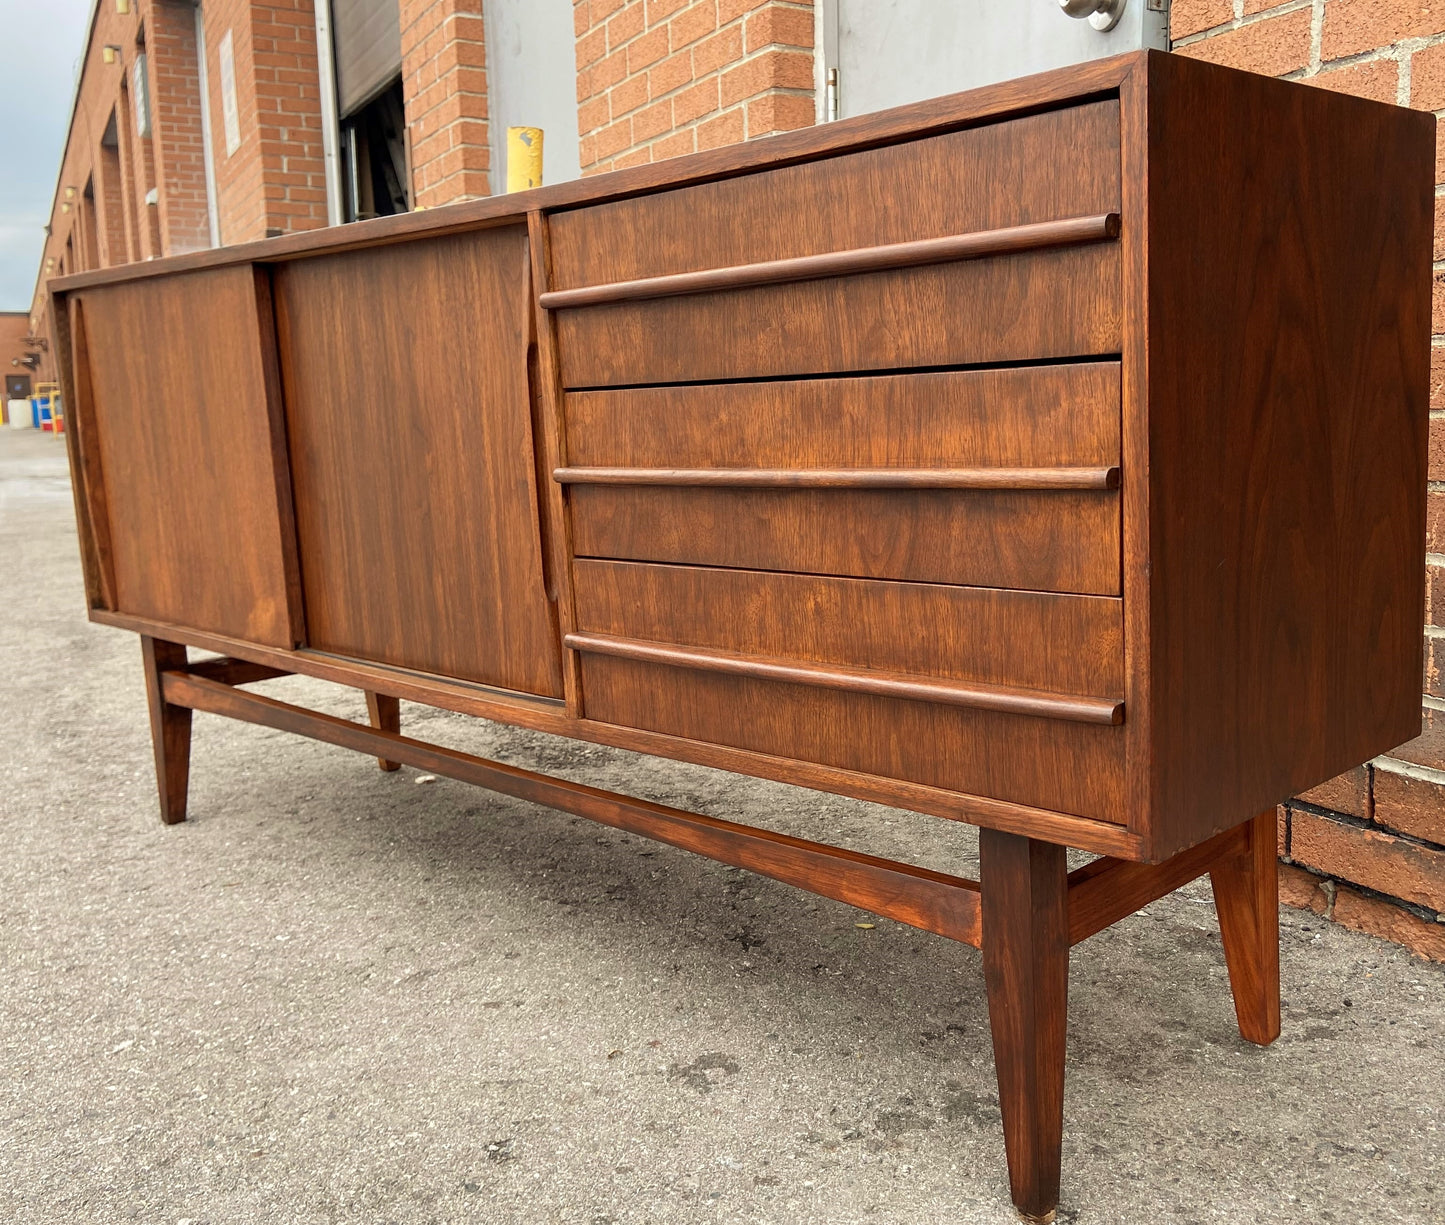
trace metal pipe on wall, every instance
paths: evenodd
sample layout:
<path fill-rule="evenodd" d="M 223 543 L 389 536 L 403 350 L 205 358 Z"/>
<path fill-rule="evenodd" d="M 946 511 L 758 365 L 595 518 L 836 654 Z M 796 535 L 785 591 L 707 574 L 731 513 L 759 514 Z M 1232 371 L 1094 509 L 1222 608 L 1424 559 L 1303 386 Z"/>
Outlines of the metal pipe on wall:
<path fill-rule="evenodd" d="M 217 180 L 213 147 L 204 16 L 202 3 L 195 4 L 194 15 L 201 122 L 203 130 L 202 150 L 207 199 L 208 219 L 210 243 L 213 248 L 222 245 Z"/>
<path fill-rule="evenodd" d="M 340 163 L 340 133 L 337 100 L 334 52 L 332 38 L 330 0 L 314 0 L 318 70 L 321 104 L 323 158 L 326 189 L 328 225 L 340 225 L 343 220 L 343 208 Z"/>

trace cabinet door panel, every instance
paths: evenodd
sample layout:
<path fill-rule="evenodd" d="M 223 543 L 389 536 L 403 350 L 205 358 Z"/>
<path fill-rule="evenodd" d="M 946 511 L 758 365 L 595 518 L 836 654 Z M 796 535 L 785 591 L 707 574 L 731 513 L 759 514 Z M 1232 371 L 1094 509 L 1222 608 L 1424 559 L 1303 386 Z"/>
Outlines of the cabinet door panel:
<path fill-rule="evenodd" d="M 546 597 L 542 572 L 528 368 L 528 243 L 524 228 L 509 227 L 300 261 L 280 267 L 276 274 L 281 348 L 309 641 L 313 647 L 363 659 L 537 694 L 560 695 L 561 677 L 554 609 Z"/>
<path fill-rule="evenodd" d="M 77 414 L 103 475 L 116 611 L 277 647 L 292 648 L 301 628 L 281 435 L 280 407 L 275 393 L 270 310 L 264 276 L 245 265 L 81 291 L 74 295 L 79 340 L 73 358 L 78 394 Z"/>

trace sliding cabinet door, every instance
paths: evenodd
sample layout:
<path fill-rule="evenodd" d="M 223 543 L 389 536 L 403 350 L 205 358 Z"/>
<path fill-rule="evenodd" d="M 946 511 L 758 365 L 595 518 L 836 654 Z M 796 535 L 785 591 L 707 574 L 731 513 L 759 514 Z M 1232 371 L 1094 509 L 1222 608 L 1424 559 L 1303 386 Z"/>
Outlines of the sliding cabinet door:
<path fill-rule="evenodd" d="M 507 227 L 305 259 L 276 267 L 278 325 L 309 645 L 342 655 L 535 694 L 561 694 L 560 647 L 542 570 L 528 372 L 529 334 L 528 243 L 524 227 Z"/>
<path fill-rule="evenodd" d="M 295 646 L 302 631 L 280 401 L 276 378 L 269 282 L 264 271 L 245 264 L 77 291 L 66 298 L 74 422 L 86 461 L 81 478 L 88 507 L 87 551 L 94 551 L 100 604 L 125 614 L 284 648 Z"/>

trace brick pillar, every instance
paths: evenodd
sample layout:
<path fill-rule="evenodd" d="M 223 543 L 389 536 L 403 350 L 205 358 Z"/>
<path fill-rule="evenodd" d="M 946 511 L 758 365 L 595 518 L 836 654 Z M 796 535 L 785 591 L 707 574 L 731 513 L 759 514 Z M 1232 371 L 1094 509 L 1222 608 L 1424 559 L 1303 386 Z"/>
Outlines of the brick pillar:
<path fill-rule="evenodd" d="M 403 82 L 406 118 L 411 137 L 414 204 L 419 207 L 432 207 L 488 195 L 490 159 L 485 46 L 481 0 L 400 0 Z"/>
<path fill-rule="evenodd" d="M 813 68 L 814 17 L 811 0 L 575 0 L 581 165 L 585 174 L 634 165 L 813 124 L 815 118 Z"/>
<path fill-rule="evenodd" d="M 309 230 L 327 225 L 324 162 L 313 0 L 206 0 L 204 7 L 210 109 L 222 239 L 227 245 L 263 238 L 269 234 Z M 240 143 L 232 154 L 227 151 L 219 51 L 228 32 L 231 37 Z"/>
<path fill-rule="evenodd" d="M 1421 956 L 1445 962 L 1445 868 L 1445 540 L 1445 272 L 1436 271 L 1430 425 L 1423 735 L 1289 802 L 1283 809 L 1281 854 L 1289 865 L 1281 876 L 1282 898 L 1354 928 L 1401 942 Z M 1445 119 L 1445 7 L 1405 0 L 1173 0 L 1170 29 L 1177 53 L 1433 112 Z M 1437 163 L 1435 259 L 1445 259 L 1445 125 Z M 1301 719 L 1327 718 L 1328 710 L 1301 710 Z M 1276 700 L 1289 703 L 1296 695 L 1281 692 Z M 1301 598 L 1328 598 L 1328 593 L 1312 592 Z"/>
<path fill-rule="evenodd" d="M 253 80 L 257 124 L 264 178 L 264 224 L 266 231 L 294 232 L 323 227 L 327 224 L 325 176 L 318 64 L 315 37 L 315 12 L 312 0 L 274 0 L 250 5 Z"/>
<path fill-rule="evenodd" d="M 132 260 L 155 258 L 160 255 L 149 221 L 145 197 L 149 189 L 148 160 L 148 143 L 137 134 L 134 99 L 130 86 L 131 63 L 127 62 L 121 82 L 116 106 L 120 154 L 122 163 L 122 180 L 126 187 L 126 214 L 130 223 L 129 234 Z"/>
<path fill-rule="evenodd" d="M 148 18 L 147 43 L 152 105 L 152 123 L 157 179 L 160 191 L 159 220 L 163 248 L 168 255 L 210 247 L 210 236 L 204 161 L 194 7 L 178 0 L 154 0 Z"/>
<path fill-rule="evenodd" d="M 95 216 L 93 196 L 80 192 L 74 201 L 77 271 L 88 271 L 100 266 L 98 251 L 98 224 Z"/>
<path fill-rule="evenodd" d="M 108 267 L 128 262 L 129 256 L 127 246 L 119 152 L 116 147 L 98 144 L 95 151 L 94 164 L 95 192 L 100 222 L 100 258 L 102 265 Z"/>
<path fill-rule="evenodd" d="M 134 141 L 137 157 L 135 171 L 139 195 L 137 207 L 142 237 L 143 258 L 158 258 L 166 254 L 161 232 L 159 202 L 152 204 L 148 202 L 151 192 L 158 188 L 154 126 L 152 122 L 152 136 L 140 136 L 138 119 L 132 110 L 131 118 L 135 124 Z M 137 95 L 135 89 L 130 89 L 130 105 L 134 107 Z M 153 116 L 154 92 L 149 95 Z M 133 71 L 133 64 L 127 67 L 128 74 Z"/>

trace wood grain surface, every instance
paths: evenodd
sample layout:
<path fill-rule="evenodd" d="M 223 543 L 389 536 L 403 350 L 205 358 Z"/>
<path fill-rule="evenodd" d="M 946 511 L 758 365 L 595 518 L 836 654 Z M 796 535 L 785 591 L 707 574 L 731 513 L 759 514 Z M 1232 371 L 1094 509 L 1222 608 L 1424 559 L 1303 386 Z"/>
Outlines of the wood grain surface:
<path fill-rule="evenodd" d="M 140 641 L 161 821 L 167 825 L 186 821 L 187 810 L 192 722 L 192 709 L 167 701 L 163 688 L 163 673 L 187 666 L 187 649 L 182 645 L 141 635 Z"/>
<path fill-rule="evenodd" d="M 570 490 L 576 556 L 1109 595 L 1120 592 L 1118 492 L 1061 490 L 1020 491 L 754 489 L 580 486 Z"/>
<path fill-rule="evenodd" d="M 300 610 L 293 607 L 294 541 L 279 501 L 273 431 L 279 410 L 267 372 L 256 274 L 247 266 L 84 291 L 76 297 L 83 316 L 83 343 L 75 355 L 82 408 L 83 456 L 89 462 L 94 443 L 104 490 L 109 542 L 116 610 L 281 646 L 295 645 Z M 98 491 L 94 467 L 86 462 L 86 489 Z"/>
<path fill-rule="evenodd" d="M 1003 369 L 692 385 L 571 392 L 564 400 L 569 466 L 869 468 L 1113 466 L 1119 462 L 1120 398 L 1118 362 L 1104 361 Z"/>
<path fill-rule="evenodd" d="M 1120 197 L 1119 112 L 1117 100 L 1104 100 L 916 140 L 907 140 L 790 166 L 761 165 L 756 173 L 556 214 L 552 218 L 554 289 L 565 289 L 949 236 L 1116 211 Z M 780 224 L 738 224 L 748 217 L 779 219 Z"/>
<path fill-rule="evenodd" d="M 1069 941 L 1065 850 L 1060 846 L 994 830 L 980 833 L 980 880 L 983 917 L 983 960 L 1011 1191 L 1014 1204 L 1027 1221 L 1052 1220 L 1060 1186 L 1067 1021 Z"/>
<path fill-rule="evenodd" d="M 1117 241 L 939 265 L 687 296 L 555 311 L 563 383 L 568 388 L 655 384 L 1063 359 L 1119 353 L 1121 332 L 1120 249 Z"/>
<path fill-rule="evenodd" d="M 531 324 L 526 230 L 511 228 L 287 265 L 276 271 L 276 293 L 310 644 L 339 654 L 546 695 L 561 695 L 560 650 L 544 587 L 527 359 Z"/>
<path fill-rule="evenodd" d="M 1120 214 L 1112 212 L 975 231 L 935 238 L 904 241 L 773 260 L 545 292 L 538 297 L 539 305 L 548 310 L 686 295 L 772 284 L 788 283 L 951 262 L 1115 239 L 1120 233 Z"/>
<path fill-rule="evenodd" d="M 786 657 L 766 656 L 616 636 L 575 633 L 565 636 L 564 646 L 582 653 L 663 664 L 670 667 L 774 681 L 787 684 L 997 712 L 1113 726 L 1123 722 L 1123 703 L 1120 699 L 1101 698 L 978 682 L 953 681 L 882 669 L 835 665 L 803 664 Z"/>
<path fill-rule="evenodd" d="M 65 436 L 88 605 L 93 609 L 116 610 L 114 560 L 110 538 L 110 516 L 106 499 L 91 374 L 89 346 L 82 302 L 78 296 L 56 305 L 60 312 L 53 318 L 62 400 L 65 410 Z"/>
<path fill-rule="evenodd" d="M 1277 834 L 1277 809 L 1273 806 L 1243 826 L 1238 852 L 1222 858 L 1211 867 L 1211 880 L 1241 1037 L 1262 1046 L 1272 1043 L 1281 1033 L 1281 1022 Z"/>
<path fill-rule="evenodd" d="M 919 583 L 903 583 L 733 569 L 684 567 L 579 559 L 576 565 L 578 628 L 586 633 L 635 638 L 822 664 L 837 664 L 938 679 L 953 679 L 1081 695 L 1110 696 L 1123 691 L 1122 607 L 1118 599 Z"/>
<path fill-rule="evenodd" d="M 369 719 L 371 727 L 392 733 L 399 733 L 400 729 L 399 699 L 372 691 L 365 691 Z M 400 769 L 401 763 L 385 757 L 378 757 L 378 767 L 384 772 L 393 772 Z"/>
<path fill-rule="evenodd" d="M 1124 728 L 1007 714 L 700 671 L 591 654 L 581 657 L 585 707 L 588 718 L 714 743 L 913 782 L 1119 824 L 1129 819 L 1122 803 Z M 1027 771 L 1016 768 L 1019 761 L 1031 763 Z"/>
<path fill-rule="evenodd" d="M 1132 558 L 1128 600 L 1149 601 L 1151 714 L 1149 823 L 1157 857 L 1165 856 L 1418 735 L 1422 666 L 1423 544 L 1434 196 L 1434 117 L 1173 57 L 1149 59 L 1148 386 L 1150 566 Z"/>
<path fill-rule="evenodd" d="M 553 480 L 566 485 L 644 486 L 682 488 L 861 489 L 940 490 L 1037 490 L 1060 489 L 1093 490 L 1117 489 L 1121 481 L 1118 467 L 1096 468 L 1069 467 L 1047 468 L 863 468 L 841 469 L 797 468 L 604 468 L 569 467 L 554 469 Z"/>

